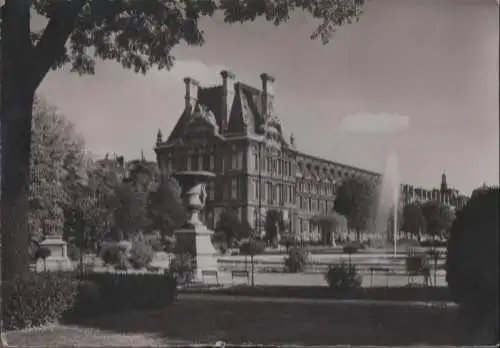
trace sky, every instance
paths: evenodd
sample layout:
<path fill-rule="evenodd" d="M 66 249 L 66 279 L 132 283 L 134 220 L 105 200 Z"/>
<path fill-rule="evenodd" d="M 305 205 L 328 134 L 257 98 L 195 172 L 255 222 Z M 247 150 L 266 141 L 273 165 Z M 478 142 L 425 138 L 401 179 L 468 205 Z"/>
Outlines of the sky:
<path fill-rule="evenodd" d="M 446 173 L 450 185 L 468 194 L 482 183 L 499 184 L 498 3 L 494 0 L 370 0 L 358 22 L 340 28 L 328 45 L 308 39 L 317 24 L 308 14 L 297 12 L 288 23 L 278 27 L 260 20 L 246 24 L 225 25 L 221 16 L 202 20 L 200 24 L 205 33 L 206 44 L 201 47 L 177 46 L 173 52 L 177 59 L 172 71 L 152 70 L 145 76 L 122 69 L 117 63 L 98 61 L 95 75 L 81 77 L 64 69 L 49 73 L 38 92 L 70 119 L 83 136 L 90 151 L 99 156 L 109 153 L 123 154 L 128 160 L 139 157 L 142 149 L 147 159 L 155 160 L 153 148 L 158 128 L 167 136 L 180 116 L 184 105 L 184 76 L 194 77 L 204 85 L 220 84 L 220 71 L 225 68 L 235 72 L 237 80 L 260 88 L 260 74 L 265 71 L 275 77 L 275 109 L 283 124 L 285 134 L 294 133 L 297 147 L 304 152 L 331 160 L 383 173 L 387 157 L 392 154 L 398 157 L 400 177 L 403 182 L 430 188 L 438 186 L 442 172 Z"/>

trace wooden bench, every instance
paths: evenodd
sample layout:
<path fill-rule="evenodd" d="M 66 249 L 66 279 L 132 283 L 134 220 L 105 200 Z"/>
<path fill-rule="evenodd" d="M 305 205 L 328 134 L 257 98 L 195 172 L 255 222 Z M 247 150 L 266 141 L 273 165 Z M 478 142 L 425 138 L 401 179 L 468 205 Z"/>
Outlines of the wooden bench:
<path fill-rule="evenodd" d="M 412 285 L 411 284 L 410 279 L 416 276 L 423 276 L 423 285 L 432 285 L 432 280 L 430 274 L 430 268 L 426 262 L 425 257 L 419 256 L 408 256 L 406 259 L 406 269 L 408 276 L 408 286 Z"/>
<path fill-rule="evenodd" d="M 250 279 L 249 272 L 245 270 L 234 270 L 231 272 L 232 278 L 232 282 L 234 286 L 234 279 L 237 278 L 246 278 L 247 282 L 247 286 L 250 282 Z"/>
<path fill-rule="evenodd" d="M 395 272 L 392 271 L 386 267 L 371 267 L 369 268 L 370 276 L 370 287 L 374 286 L 373 285 L 373 277 L 374 273 L 379 273 L 377 272 L 383 273 L 385 274 L 386 280 L 386 287 L 389 287 L 389 276 Z"/>
<path fill-rule="evenodd" d="M 216 281 L 216 283 L 219 287 L 220 283 L 219 282 L 218 271 L 214 270 L 202 270 L 201 274 L 202 276 L 202 281 L 205 282 L 205 277 L 215 277 Z"/>

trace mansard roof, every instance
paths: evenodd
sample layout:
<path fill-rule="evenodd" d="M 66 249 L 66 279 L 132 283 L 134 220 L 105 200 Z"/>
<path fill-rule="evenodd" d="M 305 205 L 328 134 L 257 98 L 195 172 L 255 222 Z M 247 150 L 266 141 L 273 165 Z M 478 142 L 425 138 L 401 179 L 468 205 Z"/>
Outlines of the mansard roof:
<path fill-rule="evenodd" d="M 214 115 L 221 133 L 242 134 L 262 134 L 264 125 L 266 121 L 264 116 L 262 100 L 262 92 L 258 89 L 240 82 L 235 82 L 234 87 L 234 96 L 232 101 L 230 101 L 229 119 L 227 124 L 227 128 L 224 132 L 223 125 L 224 116 L 223 113 L 223 86 L 199 87 L 197 94 L 197 101 L 193 111 L 203 108 L 208 109 Z M 187 127 L 192 117 L 191 110 L 184 109 L 178 121 L 167 140 L 167 143 L 171 143 L 178 139 L 182 138 Z M 279 126 L 279 131 L 281 134 L 281 126 Z"/>

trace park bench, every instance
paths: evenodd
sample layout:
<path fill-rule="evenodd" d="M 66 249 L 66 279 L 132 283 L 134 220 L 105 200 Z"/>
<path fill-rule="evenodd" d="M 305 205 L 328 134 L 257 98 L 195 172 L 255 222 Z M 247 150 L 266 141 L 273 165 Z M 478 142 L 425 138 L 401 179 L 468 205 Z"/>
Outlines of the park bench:
<path fill-rule="evenodd" d="M 428 266 L 424 257 L 416 255 L 411 255 L 406 258 L 406 270 L 408 277 L 408 286 L 411 286 L 411 279 L 416 276 L 423 276 L 423 285 L 432 285 L 432 280 L 430 274 L 430 267 Z"/>
<path fill-rule="evenodd" d="M 373 287 L 373 279 L 374 273 L 383 273 L 385 274 L 386 282 L 386 287 L 389 287 L 389 276 L 394 274 L 396 273 L 389 268 L 385 267 L 371 267 L 369 268 L 370 276 L 370 287 Z"/>
<path fill-rule="evenodd" d="M 247 282 L 247 286 L 250 282 L 250 279 L 249 272 L 245 270 L 233 270 L 231 273 L 233 286 L 234 284 L 234 279 L 237 278 L 245 278 Z"/>
<path fill-rule="evenodd" d="M 217 286 L 221 285 L 220 284 L 219 281 L 218 272 L 215 270 L 202 270 L 201 274 L 202 276 L 202 280 L 205 284 L 205 277 L 215 277 Z"/>

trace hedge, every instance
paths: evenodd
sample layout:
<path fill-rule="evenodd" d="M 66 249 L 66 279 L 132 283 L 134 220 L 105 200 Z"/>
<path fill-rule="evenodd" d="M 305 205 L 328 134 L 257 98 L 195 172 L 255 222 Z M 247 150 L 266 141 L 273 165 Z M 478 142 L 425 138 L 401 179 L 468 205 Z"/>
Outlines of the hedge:
<path fill-rule="evenodd" d="M 46 272 L 38 273 L 30 272 L 2 285 L 2 316 L 4 329 L 13 330 L 36 327 L 63 319 L 76 319 L 82 317 L 94 316 L 114 313 L 119 311 L 135 309 L 155 309 L 165 307 L 176 299 L 176 280 L 168 275 L 147 274 L 103 273 L 78 274 L 73 272 Z"/>

